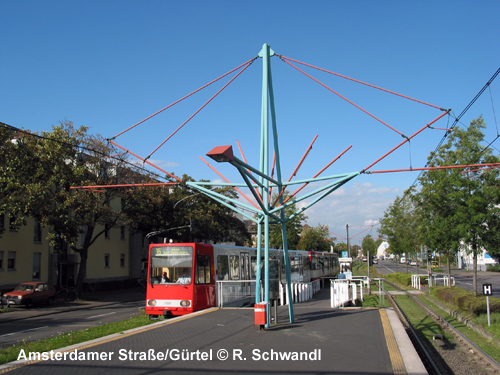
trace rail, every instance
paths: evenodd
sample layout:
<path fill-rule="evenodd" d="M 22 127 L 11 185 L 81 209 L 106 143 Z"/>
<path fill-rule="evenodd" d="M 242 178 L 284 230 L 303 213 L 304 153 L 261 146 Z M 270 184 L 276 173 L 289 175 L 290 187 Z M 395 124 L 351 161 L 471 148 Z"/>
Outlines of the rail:
<path fill-rule="evenodd" d="M 486 363 L 489 368 L 496 372 L 500 372 L 500 364 L 495 359 L 490 356 L 464 335 L 451 324 L 428 306 L 417 298 L 406 291 L 403 292 L 410 298 L 431 317 L 441 325 L 447 329 L 456 337 L 457 337 L 468 345 L 473 351 L 476 356 Z M 413 328 L 404 314 L 399 308 L 395 300 L 386 292 L 392 304 L 397 311 L 404 324 L 414 333 Z M 419 342 L 422 349 L 426 356 L 429 356 L 423 344 Z M 394 287 L 401 290 L 397 285 L 390 283 Z M 415 333 L 414 335 L 417 340 L 420 341 Z M 438 375 L 441 372 L 437 371 Z M 429 362 L 433 364 L 433 361 Z"/>

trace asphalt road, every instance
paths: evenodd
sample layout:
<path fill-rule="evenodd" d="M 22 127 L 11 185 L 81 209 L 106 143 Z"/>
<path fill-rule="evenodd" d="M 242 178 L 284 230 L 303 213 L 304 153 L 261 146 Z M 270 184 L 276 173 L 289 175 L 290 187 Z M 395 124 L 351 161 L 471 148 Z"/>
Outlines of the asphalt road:
<path fill-rule="evenodd" d="M 78 309 L 71 311 L 58 312 L 54 307 L 38 306 L 31 308 L 31 313 L 35 311 L 39 314 L 27 316 L 26 307 L 19 307 L 13 308 L 14 311 L 7 314 L 17 314 L 20 320 L 8 320 L 0 322 L 0 347 L 11 346 L 23 341 L 33 341 L 48 338 L 69 332 L 124 320 L 139 314 L 140 308 L 144 308 L 144 301 L 139 301 L 135 302 L 125 302 L 120 304 L 116 304 Z"/>

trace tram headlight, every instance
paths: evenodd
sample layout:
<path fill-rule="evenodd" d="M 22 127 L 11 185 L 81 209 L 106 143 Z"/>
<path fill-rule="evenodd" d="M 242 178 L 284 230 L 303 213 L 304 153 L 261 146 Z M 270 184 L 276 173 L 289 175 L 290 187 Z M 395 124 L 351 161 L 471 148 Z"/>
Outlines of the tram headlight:
<path fill-rule="evenodd" d="M 155 300 L 148 300 L 147 304 L 149 305 L 147 306 L 153 306 L 153 307 L 157 305 L 157 301 Z"/>
<path fill-rule="evenodd" d="M 182 307 L 189 307 L 191 304 L 192 303 L 188 300 L 183 300 L 183 302 L 182 300 L 180 304 L 181 306 Z"/>

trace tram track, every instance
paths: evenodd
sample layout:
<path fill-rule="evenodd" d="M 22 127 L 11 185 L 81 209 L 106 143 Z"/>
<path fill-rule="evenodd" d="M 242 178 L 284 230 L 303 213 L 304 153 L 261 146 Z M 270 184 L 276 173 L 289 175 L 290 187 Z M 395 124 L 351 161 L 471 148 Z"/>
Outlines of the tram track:
<path fill-rule="evenodd" d="M 418 306 L 440 326 L 454 338 L 456 344 L 471 361 L 486 373 L 500 373 L 500 364 L 476 345 L 451 324 L 430 307 L 424 303 L 418 298 L 407 291 L 390 282 L 385 279 L 385 283 L 402 292 Z M 429 373 L 437 375 L 455 373 L 446 362 L 427 338 L 421 337 L 395 299 L 387 290 L 382 290 L 397 313 L 407 332 Z"/>

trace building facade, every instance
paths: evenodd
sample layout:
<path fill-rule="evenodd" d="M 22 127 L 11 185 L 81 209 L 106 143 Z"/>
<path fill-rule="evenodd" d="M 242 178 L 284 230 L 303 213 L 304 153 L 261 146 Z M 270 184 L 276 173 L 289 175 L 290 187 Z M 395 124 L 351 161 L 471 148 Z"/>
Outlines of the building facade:
<path fill-rule="evenodd" d="M 46 238 L 49 233 L 49 228 L 43 227 L 34 219 L 29 219 L 26 224 L 18 229 L 10 225 L 10 219 L 5 215 L 0 215 L 0 226 L 5 230 L 0 238 L 0 290 L 4 291 L 11 289 L 20 282 L 35 281 L 48 281 L 56 285 L 69 285 L 76 280 L 80 262 L 80 255 L 65 246 L 51 246 Z M 125 227 L 111 228 L 98 238 L 89 250 L 87 265 L 87 275 L 86 282 L 91 284 L 124 281 L 141 277 L 143 261 L 147 255 L 147 244 L 142 240 L 140 235 L 132 234 L 126 226 Z"/>

